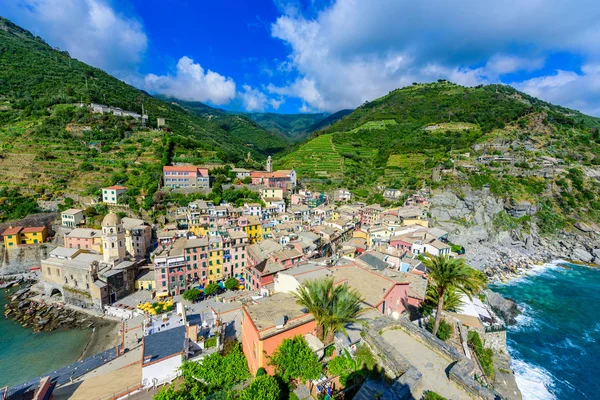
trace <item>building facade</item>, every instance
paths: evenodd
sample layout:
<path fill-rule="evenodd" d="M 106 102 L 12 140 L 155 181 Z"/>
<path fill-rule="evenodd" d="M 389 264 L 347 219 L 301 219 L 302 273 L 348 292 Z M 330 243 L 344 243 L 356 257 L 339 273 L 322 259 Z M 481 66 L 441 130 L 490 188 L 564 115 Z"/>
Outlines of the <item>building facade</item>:
<path fill-rule="evenodd" d="M 208 169 L 195 166 L 163 166 L 163 181 L 165 187 L 174 188 L 210 188 L 210 178 Z"/>
<path fill-rule="evenodd" d="M 114 185 L 106 188 L 102 188 L 102 201 L 107 204 L 111 204 L 114 205 L 118 204 L 119 200 L 119 196 L 126 192 L 127 188 L 123 186 L 118 185 Z"/>

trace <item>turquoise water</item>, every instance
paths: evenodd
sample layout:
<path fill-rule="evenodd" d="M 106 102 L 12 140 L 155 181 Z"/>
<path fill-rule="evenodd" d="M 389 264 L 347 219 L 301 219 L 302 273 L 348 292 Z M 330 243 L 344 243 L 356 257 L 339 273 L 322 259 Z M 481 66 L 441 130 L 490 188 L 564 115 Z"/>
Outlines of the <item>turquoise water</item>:
<path fill-rule="evenodd" d="M 31 330 L 22 327 L 13 321 L 4 317 L 5 291 L 0 289 L 0 387 L 16 385 L 72 363 L 80 356 L 90 337 L 91 331 L 87 330 L 59 331 L 33 334 Z"/>
<path fill-rule="evenodd" d="M 491 289 L 515 300 L 522 307 L 525 313 L 517 318 L 518 324 L 508 330 L 508 346 L 519 387 L 525 399 L 600 399 L 600 313 L 600 269 L 571 265 L 564 267 L 553 265 L 547 265 L 530 275 L 516 280 L 508 284 L 495 286 Z"/>

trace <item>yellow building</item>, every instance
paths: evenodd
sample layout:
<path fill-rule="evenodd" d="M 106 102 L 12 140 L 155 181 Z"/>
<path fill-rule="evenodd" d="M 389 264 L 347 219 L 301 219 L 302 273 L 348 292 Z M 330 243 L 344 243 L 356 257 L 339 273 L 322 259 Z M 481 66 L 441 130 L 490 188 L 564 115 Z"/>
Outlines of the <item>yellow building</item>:
<path fill-rule="evenodd" d="M 209 226 L 207 225 L 197 225 L 190 227 L 190 229 L 189 229 L 195 236 L 200 237 L 208 236 L 209 232 Z"/>
<path fill-rule="evenodd" d="M 223 279 L 223 250 L 222 245 L 220 241 L 215 242 L 210 244 L 208 255 L 208 275 L 209 283 L 212 283 L 220 281 Z"/>
<path fill-rule="evenodd" d="M 136 290 L 145 290 L 152 291 L 156 289 L 154 274 L 154 269 L 149 269 L 145 268 L 140 271 L 135 280 L 135 286 Z"/>
<path fill-rule="evenodd" d="M 368 243 L 368 232 L 358 229 L 353 231 L 353 237 L 355 238 L 359 238 L 367 240 Z"/>
<path fill-rule="evenodd" d="M 48 234 L 47 228 L 44 226 L 40 227 L 10 227 L 2 233 L 3 238 L 6 248 L 14 248 L 23 245 L 29 245 L 43 243 L 46 241 Z"/>
<path fill-rule="evenodd" d="M 244 231 L 248 236 L 249 244 L 254 244 L 262 241 L 262 226 L 258 218 L 254 216 L 247 217 L 248 224 L 242 227 Z"/>
<path fill-rule="evenodd" d="M 410 218 L 412 219 L 403 219 L 402 224 L 405 226 L 415 225 L 419 225 L 425 227 L 429 227 L 429 220 L 414 218 Z"/>
<path fill-rule="evenodd" d="M 337 209 L 333 209 L 331 215 L 331 220 L 335 221 L 336 220 L 340 218 L 340 214 L 338 210 Z"/>

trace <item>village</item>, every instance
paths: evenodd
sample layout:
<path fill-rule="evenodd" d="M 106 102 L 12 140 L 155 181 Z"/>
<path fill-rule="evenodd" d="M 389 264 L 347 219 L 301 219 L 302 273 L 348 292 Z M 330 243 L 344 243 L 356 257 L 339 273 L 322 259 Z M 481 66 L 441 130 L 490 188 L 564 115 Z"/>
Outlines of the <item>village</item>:
<path fill-rule="evenodd" d="M 171 208 L 161 226 L 111 211 L 103 217 L 100 230 L 88 226 L 82 209 L 69 208 L 60 213 L 62 241 L 26 275 L 35 281 L 29 292 L 22 292 L 10 310 L 13 317 L 20 312 L 16 304 L 36 310 L 27 299 L 120 322 L 119 329 L 111 334 L 117 346 L 85 369 L 57 371 L 52 375 L 6 389 L 8 393 L 49 391 L 48 381 L 58 383 L 53 398 L 85 398 L 93 385 L 117 397 L 149 398 L 161 387 L 179 379 L 181 363 L 199 360 L 222 349 L 230 341 L 240 342 L 252 376 L 261 370 L 273 375 L 275 370 L 268 360 L 283 341 L 302 335 L 312 350 L 324 361 L 336 355 L 355 355 L 360 347 L 369 348 L 387 377 L 398 384 L 387 389 L 395 397 L 403 391 L 418 395 L 432 390 L 452 398 L 495 398 L 493 374 L 475 356 L 470 332 L 477 332 L 486 347 L 499 354 L 506 353 L 506 328 L 483 297 L 461 295 L 460 306 L 444 313 L 444 322 L 449 328 L 443 341 L 426 330 L 427 316 L 422 312 L 428 298 L 428 271 L 425 258 L 461 258 L 468 249 L 452 243 L 448 232 L 429 224 L 427 191 L 422 190 L 401 199 L 400 190 L 385 188 L 382 196 L 398 205 L 387 207 L 354 202 L 348 189 L 338 189 L 330 193 L 317 193 L 301 188 L 294 170 L 274 171 L 269 157 L 265 171 L 234 169 L 237 178 L 259 193 L 261 201 L 239 205 L 198 200 Z M 345 285 L 360 295 L 362 312 L 359 321 L 348 324 L 344 331 L 336 332 L 332 342 L 318 336 L 315 316 L 297 302 L 296 292 L 306 283 L 317 280 L 331 280 L 336 285 Z M 211 187 L 210 168 L 187 165 L 164 166 L 162 184 L 170 190 L 205 190 Z M 47 226 L 12 226 L 1 233 L 7 251 L 43 244 L 50 239 Z M 299 385 L 295 393 L 302 398 L 347 390 L 337 377 L 324 375 L 311 384 Z M 38 310 L 31 318 L 19 320 L 38 332 L 61 327 Z M 102 189 L 102 203 L 116 210 L 126 187 L 116 185 Z M 356 399 L 371 398 L 372 392 L 382 390 L 380 382 L 368 379 L 352 389 Z M 505 368 L 500 374 L 512 376 Z"/>

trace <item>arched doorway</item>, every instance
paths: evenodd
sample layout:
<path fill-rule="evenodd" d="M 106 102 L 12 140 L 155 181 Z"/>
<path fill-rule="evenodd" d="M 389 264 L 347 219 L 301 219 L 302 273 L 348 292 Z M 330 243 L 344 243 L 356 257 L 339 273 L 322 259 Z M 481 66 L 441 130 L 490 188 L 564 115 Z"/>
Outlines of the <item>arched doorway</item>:
<path fill-rule="evenodd" d="M 50 297 L 53 298 L 62 298 L 63 296 L 61 291 L 57 288 L 52 288 L 50 292 Z"/>

